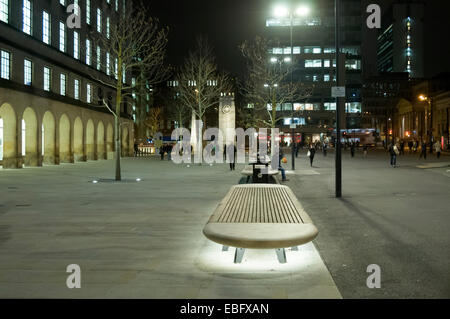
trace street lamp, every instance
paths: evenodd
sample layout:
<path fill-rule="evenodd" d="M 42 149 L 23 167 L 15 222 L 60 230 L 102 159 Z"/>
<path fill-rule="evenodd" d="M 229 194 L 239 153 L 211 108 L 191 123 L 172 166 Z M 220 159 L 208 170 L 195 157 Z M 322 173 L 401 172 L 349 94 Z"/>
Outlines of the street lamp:
<path fill-rule="evenodd" d="M 423 102 L 427 102 L 429 107 L 430 113 L 430 124 L 427 123 L 428 117 L 428 110 L 429 109 L 425 110 L 425 125 L 427 132 L 427 136 L 431 137 L 430 138 L 430 141 L 432 144 L 433 140 L 433 113 L 432 102 L 432 98 L 427 96 L 423 94 L 422 94 L 418 96 L 418 99 Z M 430 130 L 429 128 L 430 126 Z"/>
<path fill-rule="evenodd" d="M 303 16 L 303 17 L 308 15 L 310 11 L 309 7 L 302 5 L 293 10 L 293 7 L 289 8 L 284 6 L 276 6 L 274 12 L 275 16 L 280 17 L 285 17 L 289 16 L 290 26 L 290 57 L 285 57 L 284 61 L 289 63 L 293 61 L 293 20 L 294 14 L 298 16 Z M 291 144 L 292 154 L 292 170 L 295 170 L 295 151 L 294 147 L 295 143 L 295 127 L 294 129 L 295 123 L 292 126 L 292 140 Z M 291 67 L 290 77 L 291 87 L 293 82 L 292 75 L 292 69 Z M 292 119 L 294 119 L 294 113 L 293 102 L 292 105 Z"/>

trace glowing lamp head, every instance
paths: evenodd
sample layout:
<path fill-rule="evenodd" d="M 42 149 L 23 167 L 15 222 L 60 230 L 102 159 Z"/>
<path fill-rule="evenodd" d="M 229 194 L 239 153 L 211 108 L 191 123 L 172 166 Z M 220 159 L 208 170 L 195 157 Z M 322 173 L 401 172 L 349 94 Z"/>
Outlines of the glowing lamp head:
<path fill-rule="evenodd" d="M 299 16 L 307 16 L 309 14 L 310 10 L 309 8 L 305 6 L 301 6 L 296 9 L 296 14 Z"/>
<path fill-rule="evenodd" d="M 418 97 L 420 101 L 426 101 L 427 99 L 428 98 L 424 95 L 421 95 Z"/>
<path fill-rule="evenodd" d="M 273 57 L 269 60 L 273 63 L 275 63 L 279 60 L 275 57 Z"/>
<path fill-rule="evenodd" d="M 285 57 L 284 60 L 284 62 L 288 63 L 291 62 L 291 58 L 289 57 Z"/>
<path fill-rule="evenodd" d="M 288 9 L 286 7 L 282 6 L 277 6 L 276 8 L 275 6 L 274 13 L 276 17 L 284 17 L 288 15 Z"/>

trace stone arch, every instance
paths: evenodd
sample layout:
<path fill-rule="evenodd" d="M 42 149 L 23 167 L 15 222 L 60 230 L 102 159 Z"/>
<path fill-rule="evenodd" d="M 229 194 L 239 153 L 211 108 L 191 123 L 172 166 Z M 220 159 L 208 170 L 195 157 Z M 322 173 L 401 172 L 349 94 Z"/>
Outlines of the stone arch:
<path fill-rule="evenodd" d="M 105 149 L 105 130 L 104 125 L 102 121 L 99 121 L 97 127 L 97 153 L 98 159 L 104 159 L 106 158 Z"/>
<path fill-rule="evenodd" d="M 42 142 L 43 162 L 46 164 L 56 164 L 55 155 L 55 144 L 56 128 L 55 119 L 53 115 L 50 111 L 45 111 L 42 121 Z"/>
<path fill-rule="evenodd" d="M 107 126 L 106 143 L 107 155 L 107 159 L 113 159 L 114 157 L 114 132 L 113 127 L 111 123 L 110 122 Z"/>
<path fill-rule="evenodd" d="M 61 163 L 72 163 L 71 140 L 70 138 L 71 134 L 71 128 L 70 121 L 67 115 L 63 114 L 60 118 L 59 123 L 59 157 Z"/>
<path fill-rule="evenodd" d="M 74 122 L 73 135 L 73 144 L 74 148 L 73 149 L 74 157 L 75 161 L 85 161 L 84 151 L 83 144 L 83 124 L 80 118 L 78 117 L 77 117 Z"/>
<path fill-rule="evenodd" d="M 96 159 L 95 154 L 95 132 L 93 120 L 89 119 L 86 125 L 85 143 L 86 155 L 87 160 L 94 160 Z"/>
<path fill-rule="evenodd" d="M 121 145 L 121 152 L 123 157 L 128 156 L 128 149 L 129 145 L 128 140 L 128 127 L 124 125 L 122 128 Z"/>
<path fill-rule="evenodd" d="M 21 152 L 24 157 L 24 164 L 27 166 L 39 166 L 38 153 L 38 124 L 37 117 L 35 112 L 31 107 L 27 107 L 23 113 L 22 120 L 22 148 Z"/>
<path fill-rule="evenodd" d="M 17 126 L 16 116 L 15 112 L 11 105 L 6 103 L 0 106 L 0 160 L 2 164 L 3 168 L 18 168 L 17 153 L 17 137 L 16 124 Z"/>

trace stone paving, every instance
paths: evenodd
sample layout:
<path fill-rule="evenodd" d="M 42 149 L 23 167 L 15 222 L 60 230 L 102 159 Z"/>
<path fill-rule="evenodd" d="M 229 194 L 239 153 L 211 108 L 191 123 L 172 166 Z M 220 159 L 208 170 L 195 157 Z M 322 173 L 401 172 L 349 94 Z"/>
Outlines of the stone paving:
<path fill-rule="evenodd" d="M 235 172 L 229 172 L 227 164 L 195 166 L 178 165 L 155 158 L 127 158 L 122 161 L 124 182 L 118 183 L 105 180 L 113 177 L 113 161 L 103 161 L 0 171 L 0 298 L 247 298 L 341 298 L 341 295 L 313 243 L 301 246 L 299 251 L 287 251 L 288 264 L 278 264 L 274 250 L 247 250 L 242 264 L 233 264 L 233 251 L 222 252 L 220 246 L 206 239 L 202 233 L 202 228 L 219 201 L 224 197 L 230 186 L 239 182 L 244 164 L 237 165 Z M 70 264 L 78 264 L 81 268 L 81 289 L 68 289 L 66 267 Z M 101 180 L 96 185 L 92 180 Z"/>

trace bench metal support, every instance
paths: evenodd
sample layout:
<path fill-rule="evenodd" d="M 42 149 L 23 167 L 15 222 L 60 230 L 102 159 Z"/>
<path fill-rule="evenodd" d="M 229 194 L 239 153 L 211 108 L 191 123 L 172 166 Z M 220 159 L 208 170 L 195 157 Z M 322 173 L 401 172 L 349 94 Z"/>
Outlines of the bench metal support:
<path fill-rule="evenodd" d="M 222 251 L 228 251 L 229 247 L 224 245 L 223 247 L 222 245 Z"/>
<path fill-rule="evenodd" d="M 286 258 L 285 249 L 283 248 L 279 248 L 281 249 L 276 249 L 276 252 L 279 263 L 282 263 L 283 264 L 287 262 Z"/>
<path fill-rule="evenodd" d="M 245 250 L 244 248 L 236 248 L 234 260 L 234 263 L 241 263 L 242 261 Z"/>
<path fill-rule="evenodd" d="M 295 246 L 291 247 L 291 250 L 294 251 L 298 251 L 298 246 Z"/>

